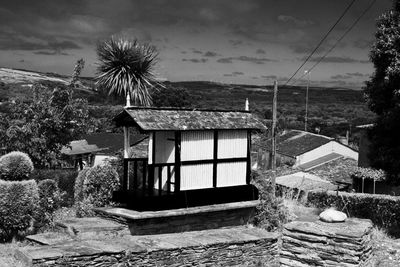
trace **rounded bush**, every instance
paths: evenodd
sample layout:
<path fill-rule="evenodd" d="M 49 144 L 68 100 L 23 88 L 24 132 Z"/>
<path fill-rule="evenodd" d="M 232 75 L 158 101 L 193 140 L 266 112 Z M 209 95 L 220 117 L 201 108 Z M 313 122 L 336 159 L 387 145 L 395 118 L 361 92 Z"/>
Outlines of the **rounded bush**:
<path fill-rule="evenodd" d="M 91 168 L 87 168 L 81 171 L 78 175 L 75 185 L 75 205 L 78 207 L 83 206 L 86 210 L 88 206 L 92 207 L 102 207 L 110 204 L 112 200 L 112 195 L 114 191 L 118 190 L 120 183 L 118 174 L 114 168 L 108 164 L 103 165 L 99 165 Z"/>
<path fill-rule="evenodd" d="M 27 180 L 34 169 L 32 161 L 28 155 L 22 152 L 14 151 L 0 157 L 0 179 L 12 181 L 18 181 Z"/>
<path fill-rule="evenodd" d="M 37 184 L 34 180 L 20 181 L 22 182 L 14 181 L 6 181 L 0 180 L 0 238 L 4 241 L 9 240 L 15 236 L 23 235 L 28 229 L 32 228 L 37 209 L 37 205 L 39 200 L 38 188 Z"/>

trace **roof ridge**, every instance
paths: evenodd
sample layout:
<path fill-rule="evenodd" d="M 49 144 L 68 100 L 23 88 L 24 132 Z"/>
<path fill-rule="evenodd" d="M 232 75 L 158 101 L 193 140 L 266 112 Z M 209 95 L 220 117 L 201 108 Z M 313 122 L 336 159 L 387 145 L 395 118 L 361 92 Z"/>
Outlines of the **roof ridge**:
<path fill-rule="evenodd" d="M 251 113 L 251 111 L 243 110 L 239 110 L 215 109 L 210 109 L 204 108 L 206 109 L 200 108 L 188 108 L 182 107 L 184 108 L 176 107 L 152 107 L 134 106 L 128 106 L 130 107 L 125 107 L 123 108 L 129 110 L 134 109 L 153 110 L 180 111 L 195 111 L 214 112 L 234 112 L 247 113 Z"/>

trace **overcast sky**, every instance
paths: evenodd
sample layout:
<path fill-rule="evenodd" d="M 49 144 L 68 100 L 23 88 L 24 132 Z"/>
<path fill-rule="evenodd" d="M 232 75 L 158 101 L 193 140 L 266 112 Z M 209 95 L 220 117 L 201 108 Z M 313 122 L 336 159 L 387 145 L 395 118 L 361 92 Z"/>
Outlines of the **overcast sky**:
<path fill-rule="evenodd" d="M 96 43 L 112 36 L 123 36 L 138 39 L 156 46 L 159 52 L 159 60 L 156 71 L 159 77 L 174 81 L 191 80 L 204 80 L 230 83 L 271 84 L 275 78 L 283 82 L 299 67 L 303 60 L 333 24 L 351 0 L 170 0 L 42 0 L 38 1 L 26 0 L 0 0 L 0 66 L 70 74 L 77 59 L 83 57 L 87 63 L 83 75 L 92 76 L 96 74 Z M 335 86 L 359 88 L 373 71 L 369 58 L 370 45 L 374 37 L 376 19 L 385 11 L 391 7 L 391 0 L 378 0 L 371 9 L 333 52 L 310 75 L 311 83 L 315 85 Z M 350 10 L 319 51 L 316 57 L 321 56 L 362 12 L 372 0 L 357 0 Z M 301 74 L 314 63 L 310 61 L 300 73 Z"/>

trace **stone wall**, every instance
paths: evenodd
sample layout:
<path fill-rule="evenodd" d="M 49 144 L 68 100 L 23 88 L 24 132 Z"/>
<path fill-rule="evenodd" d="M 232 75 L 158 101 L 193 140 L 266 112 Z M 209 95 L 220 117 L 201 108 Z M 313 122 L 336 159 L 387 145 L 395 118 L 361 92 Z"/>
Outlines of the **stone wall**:
<path fill-rule="evenodd" d="M 23 260 L 30 266 L 72 266 L 76 267 L 87 266 L 212 266 L 254 266 L 258 264 L 270 266 L 272 262 L 278 263 L 278 234 L 267 232 L 263 229 L 239 227 L 241 228 L 219 229 L 172 234 L 144 236 L 125 236 L 104 241 L 77 241 L 49 246 L 26 247 L 19 249 L 17 257 Z"/>
<path fill-rule="evenodd" d="M 280 260 L 281 266 L 294 266 L 298 267 L 307 266 L 361 266 L 370 260 L 372 251 L 371 242 L 371 233 L 372 225 L 371 220 L 349 219 L 345 222 L 341 223 L 325 223 L 320 221 L 312 222 L 294 222 L 286 224 L 284 227 L 282 239 L 282 247 L 280 255 Z"/>

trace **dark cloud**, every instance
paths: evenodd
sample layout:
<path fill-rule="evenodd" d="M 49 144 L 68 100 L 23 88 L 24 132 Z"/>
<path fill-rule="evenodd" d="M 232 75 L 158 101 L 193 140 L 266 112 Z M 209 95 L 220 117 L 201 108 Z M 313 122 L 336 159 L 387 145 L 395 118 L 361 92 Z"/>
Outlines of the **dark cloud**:
<path fill-rule="evenodd" d="M 353 46 L 354 44 L 354 47 L 362 49 L 367 49 L 371 48 L 372 44 L 373 44 L 373 40 L 361 39 L 357 39 L 359 40 L 354 41 Z"/>
<path fill-rule="evenodd" d="M 253 76 L 252 75 L 251 79 L 256 79 L 254 80 L 259 79 L 259 77 Z"/>
<path fill-rule="evenodd" d="M 368 74 L 364 74 L 359 72 L 355 72 L 353 73 L 346 73 L 346 75 L 356 77 L 367 77 L 370 75 Z"/>
<path fill-rule="evenodd" d="M 256 54 L 266 54 L 265 50 L 261 49 L 257 49 L 256 52 Z"/>
<path fill-rule="evenodd" d="M 214 57 L 218 55 L 216 52 L 208 51 L 205 53 L 204 52 L 204 56 L 207 57 Z"/>
<path fill-rule="evenodd" d="M 235 47 L 239 46 L 239 45 L 243 44 L 243 41 L 241 40 L 229 40 L 230 44 Z"/>
<path fill-rule="evenodd" d="M 348 75 L 343 75 L 337 74 L 339 75 L 335 75 L 331 76 L 331 79 L 338 80 L 346 79 L 350 79 L 352 77 Z"/>
<path fill-rule="evenodd" d="M 277 79 L 277 76 L 275 75 L 262 75 L 261 77 L 266 79 L 270 79 L 275 80 Z"/>
<path fill-rule="evenodd" d="M 221 58 L 217 60 L 217 62 L 222 63 L 232 63 L 233 60 L 237 61 L 248 62 L 256 64 L 265 64 L 265 62 L 275 62 L 277 61 L 272 59 L 266 58 L 262 58 L 243 56 L 238 56 L 240 57 L 235 57 Z"/>
<path fill-rule="evenodd" d="M 228 74 L 224 74 L 223 76 L 228 77 L 235 77 L 244 75 L 244 73 L 239 71 L 235 71 L 233 72 Z"/>
<path fill-rule="evenodd" d="M 312 25 L 316 24 L 311 20 L 307 19 L 300 19 L 293 16 L 287 15 L 279 15 L 277 18 L 279 22 L 289 23 L 298 27 L 303 27 Z"/>
<path fill-rule="evenodd" d="M 181 54 L 187 54 L 187 52 L 185 51 L 181 51 Z"/>
<path fill-rule="evenodd" d="M 24 63 L 25 61 L 26 60 L 22 59 L 18 61 L 21 63 Z"/>
<path fill-rule="evenodd" d="M 193 58 L 191 59 L 182 59 L 182 61 L 196 63 L 204 63 L 208 61 L 208 59 L 203 58 L 199 59 Z"/>
<path fill-rule="evenodd" d="M 198 54 L 203 54 L 203 52 L 199 50 L 192 48 L 192 52 Z"/>
<path fill-rule="evenodd" d="M 356 59 L 349 57 L 330 56 L 328 56 L 323 59 L 323 62 L 330 63 L 364 63 L 362 64 L 369 63 L 369 61 L 367 60 L 362 60 Z M 322 58 L 320 57 L 316 57 L 309 60 L 312 62 L 316 62 L 320 60 Z M 304 60 L 304 57 L 303 59 L 300 60 Z"/>
<path fill-rule="evenodd" d="M 66 56 L 70 54 L 63 52 L 55 50 L 56 51 L 39 51 L 33 52 L 34 54 L 39 55 L 62 55 Z"/>
<path fill-rule="evenodd" d="M 53 41 L 55 40 L 50 41 L 45 39 L 33 38 L 28 38 L 15 34 L 11 34 L 4 38 L 0 38 L 0 50 L 21 50 L 25 51 L 44 50 L 60 51 L 74 49 L 81 49 L 81 45 L 80 47 L 76 42 L 64 40 L 65 41 Z"/>

